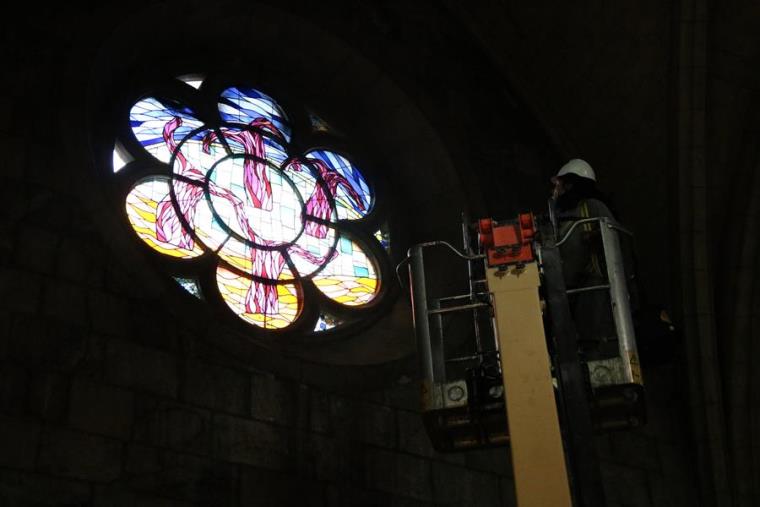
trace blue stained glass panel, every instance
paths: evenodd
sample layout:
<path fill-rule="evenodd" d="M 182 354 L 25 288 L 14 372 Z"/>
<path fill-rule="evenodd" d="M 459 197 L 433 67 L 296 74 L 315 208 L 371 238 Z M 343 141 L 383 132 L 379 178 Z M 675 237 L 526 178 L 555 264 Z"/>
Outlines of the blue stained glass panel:
<path fill-rule="evenodd" d="M 270 97 L 256 89 L 244 87 L 232 87 L 223 91 L 218 106 L 220 114 L 224 122 L 250 124 L 258 119 L 262 119 L 270 121 L 288 143 L 291 133 L 287 117 L 283 109 Z"/>
<path fill-rule="evenodd" d="M 171 153 L 164 138 L 164 129 L 171 120 L 179 119 L 181 124 L 174 132 L 173 136 L 177 143 L 188 135 L 191 131 L 201 127 L 202 123 L 189 108 L 181 106 L 174 106 L 152 97 L 148 97 L 137 102 L 130 111 L 130 126 L 137 139 L 144 148 L 155 157 L 164 162 L 168 163 L 171 157 Z M 197 134 L 196 138 L 200 139 L 201 134 Z"/>
<path fill-rule="evenodd" d="M 372 194 L 366 181 L 358 168 L 343 156 L 327 150 L 316 150 L 306 153 L 307 158 L 320 161 L 330 170 L 340 175 L 332 185 L 335 199 L 338 218 L 343 219 L 357 219 L 366 215 L 370 210 L 372 203 Z"/>

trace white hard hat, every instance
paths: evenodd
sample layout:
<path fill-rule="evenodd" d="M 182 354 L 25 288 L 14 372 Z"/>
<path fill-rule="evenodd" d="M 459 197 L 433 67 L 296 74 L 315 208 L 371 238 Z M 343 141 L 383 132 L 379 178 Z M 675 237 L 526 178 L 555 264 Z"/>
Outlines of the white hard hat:
<path fill-rule="evenodd" d="M 583 160 L 579 159 L 572 159 L 560 168 L 560 169 L 556 176 L 559 177 L 568 174 L 573 174 L 596 181 L 595 172 L 589 164 Z"/>

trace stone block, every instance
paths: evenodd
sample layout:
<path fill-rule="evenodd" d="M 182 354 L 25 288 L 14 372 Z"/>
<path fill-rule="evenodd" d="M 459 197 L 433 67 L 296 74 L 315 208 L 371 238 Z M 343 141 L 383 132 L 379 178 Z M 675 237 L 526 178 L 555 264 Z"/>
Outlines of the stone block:
<path fill-rule="evenodd" d="M 632 466 L 654 471 L 660 470 L 659 456 L 657 450 L 657 445 L 655 441 L 635 432 L 618 432 L 610 435 L 610 443 L 612 450 L 613 459 L 617 462 Z"/>
<path fill-rule="evenodd" d="M 177 403 L 145 396 L 139 396 L 135 401 L 135 421 L 133 437 L 136 442 L 206 455 L 211 453 L 212 439 L 212 425 L 210 413 L 205 410 Z"/>
<path fill-rule="evenodd" d="M 470 468 L 505 476 L 512 476 L 512 467 L 510 449 L 506 446 L 468 451 L 464 453 L 466 466 Z"/>
<path fill-rule="evenodd" d="M 384 403 L 392 407 L 412 411 L 420 411 L 420 383 L 415 380 L 411 380 L 403 384 L 396 384 L 391 388 L 384 391 Z"/>
<path fill-rule="evenodd" d="M 238 494 L 238 474 L 235 466 L 189 455 L 163 450 L 146 456 L 142 453 L 128 452 L 128 468 L 131 472 L 127 473 L 126 481 L 132 489 L 146 494 L 160 496 L 178 500 L 192 501 L 201 505 L 236 505 Z M 136 461 L 148 457 L 148 463 L 137 465 Z"/>
<path fill-rule="evenodd" d="M 0 411 L 12 414 L 23 414 L 27 408 L 27 399 L 29 376 L 26 370 L 21 366 L 14 364 L 5 362 L 0 364 Z"/>
<path fill-rule="evenodd" d="M 353 507 L 357 506 L 368 507 L 387 507 L 392 506 L 394 497 L 386 493 L 373 490 L 364 489 L 351 485 L 345 482 L 328 485 L 326 495 L 327 501 L 327 505 L 331 507 Z"/>
<path fill-rule="evenodd" d="M 30 412 L 47 421 L 63 421 L 67 411 L 69 391 L 69 378 L 61 373 L 54 372 L 36 374 L 32 379 L 29 386 L 28 404 Z"/>
<path fill-rule="evenodd" d="M 296 385 L 291 381 L 278 378 L 270 374 L 252 374 L 251 379 L 251 416 L 257 419 L 281 423 L 288 425 L 294 424 L 296 412 Z"/>
<path fill-rule="evenodd" d="M 388 407 L 366 403 L 360 403 L 359 421 L 361 425 L 361 433 L 360 438 L 364 442 L 378 446 L 389 448 L 396 448 L 397 444 L 397 434 L 396 415 L 395 410 Z"/>
<path fill-rule="evenodd" d="M 127 387 L 131 387 L 170 397 L 176 397 L 179 383 L 178 374 L 178 362 L 176 358 L 164 352 L 118 339 L 112 339 L 107 343 L 105 360 L 107 379 L 113 383 Z"/>
<path fill-rule="evenodd" d="M 29 367 L 60 371 L 68 371 L 78 366 L 86 354 L 87 348 L 87 332 L 85 327 L 53 319 L 36 316 L 17 315 L 13 321 L 11 333 L 11 340 L 8 346 L 10 357 Z"/>
<path fill-rule="evenodd" d="M 63 237 L 58 252 L 56 271 L 61 278 L 93 288 L 100 288 L 103 284 L 105 252 L 100 242 L 78 238 Z"/>
<path fill-rule="evenodd" d="M 85 290 L 80 286 L 71 283 L 54 280 L 50 280 L 45 284 L 42 308 L 43 313 L 46 315 L 62 321 L 85 326 L 88 322 L 87 309 L 87 300 Z"/>
<path fill-rule="evenodd" d="M 487 474 L 460 467 L 438 462 L 432 462 L 433 484 L 433 497 L 437 505 L 465 506 L 472 505 L 499 505 L 502 495 L 498 476 L 493 474 Z"/>
<path fill-rule="evenodd" d="M 185 364 L 185 381 L 182 389 L 183 399 L 191 403 L 225 412 L 243 415 L 248 415 L 249 391 L 250 387 L 248 374 L 235 370 L 194 360 L 187 360 Z"/>
<path fill-rule="evenodd" d="M 177 333 L 177 322 L 175 316 L 167 311 L 164 306 L 152 305 L 140 301 L 131 303 L 128 308 L 127 332 L 131 340 L 152 348 L 157 348 L 171 352 L 178 351 L 179 340 Z"/>
<path fill-rule="evenodd" d="M 240 484 L 240 499 L 241 505 L 266 505 L 279 506 L 300 505 L 306 507 L 325 507 L 330 504 L 325 503 L 325 485 L 317 481 L 291 474 L 279 473 L 263 469 L 251 467 L 243 467 Z"/>
<path fill-rule="evenodd" d="M 651 505 L 649 486 L 645 470 L 604 462 L 601 465 L 602 479 L 604 484 L 605 496 L 608 503 L 616 503 L 632 507 L 650 507 Z"/>
<path fill-rule="evenodd" d="M 421 415 L 417 413 L 401 410 L 397 411 L 399 438 L 399 450 L 427 457 L 433 457 L 435 452 L 424 426 Z"/>
<path fill-rule="evenodd" d="M 69 419 L 71 426 L 85 431 L 113 437 L 125 440 L 130 438 L 133 420 L 134 408 L 134 396 L 132 392 L 113 386 L 102 384 L 98 384 L 82 379 L 77 379 L 72 384 L 70 396 Z"/>
<path fill-rule="evenodd" d="M 58 236 L 45 229 L 31 226 L 26 226 L 21 230 L 16 243 L 15 254 L 15 263 L 20 266 L 33 272 L 48 274 L 53 272 L 57 255 L 57 247 L 60 240 Z"/>
<path fill-rule="evenodd" d="M 97 485 L 94 488 L 92 507 L 196 507 L 198 504 L 183 501 L 135 491 L 119 483 L 115 483 L 103 486 Z"/>
<path fill-rule="evenodd" d="M 124 338 L 127 334 L 129 322 L 127 309 L 128 301 L 103 291 L 94 289 L 89 291 L 87 295 L 92 328 L 95 332 Z M 150 322 L 142 322 L 141 326 L 149 326 Z"/>
<path fill-rule="evenodd" d="M 388 407 L 363 402 L 340 396 L 333 395 L 330 401 L 330 417 L 334 433 L 350 440 L 355 440 L 383 447 L 392 448 L 396 447 L 397 436 L 395 411 Z"/>
<path fill-rule="evenodd" d="M 322 391 L 311 389 L 309 391 L 309 427 L 312 431 L 319 432 L 327 432 L 331 430 L 330 417 L 330 396 Z"/>
<path fill-rule="evenodd" d="M 513 478 L 509 477 L 502 477 L 499 482 L 501 495 L 501 507 L 517 507 L 517 502 L 516 498 L 515 485 Z"/>
<path fill-rule="evenodd" d="M 33 506 L 38 507 L 71 506 L 82 506 L 89 505 L 90 497 L 90 488 L 88 484 L 83 482 L 38 474 L 9 470 L 0 470 L 0 506 Z"/>
<path fill-rule="evenodd" d="M 214 457 L 221 460 L 252 465 L 275 470 L 283 470 L 292 464 L 292 459 L 287 430 L 280 427 L 258 421 L 223 415 L 215 415 L 214 420 Z"/>
<path fill-rule="evenodd" d="M 365 456 L 366 481 L 365 486 L 370 489 L 378 489 L 393 495 L 402 496 L 424 501 L 432 501 L 432 482 L 431 463 L 427 460 L 409 455 L 396 453 L 380 449 L 368 449 Z"/>
<path fill-rule="evenodd" d="M 0 306 L 7 310 L 28 313 L 34 313 L 38 308 L 41 300 L 42 288 L 41 278 L 37 275 L 6 267 L 1 267 L 0 272 Z"/>
<path fill-rule="evenodd" d="M 0 466 L 23 469 L 34 467 L 36 453 L 40 437 L 40 427 L 38 422 L 0 415 L 0 450 Z"/>
<path fill-rule="evenodd" d="M 38 462 L 38 469 L 42 472 L 94 482 L 108 482 L 117 479 L 121 472 L 122 444 L 117 441 L 99 436 L 82 433 L 66 429 L 50 428 L 43 432 L 40 441 L 40 448 Z"/>

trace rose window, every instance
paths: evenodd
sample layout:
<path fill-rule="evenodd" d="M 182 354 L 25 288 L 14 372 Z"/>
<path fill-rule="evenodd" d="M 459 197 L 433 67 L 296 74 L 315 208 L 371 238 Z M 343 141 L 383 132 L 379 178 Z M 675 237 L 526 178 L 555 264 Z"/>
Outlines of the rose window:
<path fill-rule="evenodd" d="M 385 253 L 387 238 L 374 215 L 375 191 L 350 156 L 325 146 L 297 150 L 293 141 L 297 128 L 281 106 L 271 97 L 251 87 L 227 86 L 212 97 L 199 81 L 185 80 L 183 100 L 159 94 L 138 99 L 128 112 L 129 138 L 114 150 L 114 172 L 128 182 L 125 206 L 129 223 L 139 239 L 176 271 L 173 278 L 196 297 L 221 301 L 241 319 L 266 330 L 299 328 L 318 331 L 338 326 L 353 314 L 376 304 L 382 293 L 381 274 L 388 262 Z M 322 135 L 330 129 L 317 116 L 303 114 L 309 121 L 297 122 Z"/>

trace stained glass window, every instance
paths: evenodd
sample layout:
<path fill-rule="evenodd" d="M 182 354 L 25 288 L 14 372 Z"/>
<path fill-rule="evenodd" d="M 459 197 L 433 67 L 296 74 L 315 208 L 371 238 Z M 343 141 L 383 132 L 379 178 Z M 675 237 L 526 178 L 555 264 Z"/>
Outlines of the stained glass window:
<path fill-rule="evenodd" d="M 175 281 L 186 291 L 197 298 L 202 299 L 199 285 L 197 281 L 191 278 L 174 277 Z"/>
<path fill-rule="evenodd" d="M 296 123 L 273 97 L 251 86 L 224 86 L 213 104 L 203 103 L 207 95 L 197 92 L 196 98 L 185 103 L 165 97 L 147 96 L 135 101 L 128 114 L 129 131 L 134 141 L 122 143 L 114 150 L 112 172 L 128 173 L 133 165 L 128 161 L 145 158 L 120 147 L 137 145 L 155 160 L 152 176 L 137 170 L 125 200 L 126 216 L 137 237 L 152 250 L 179 264 L 213 258 L 214 271 L 197 277 L 175 276 L 175 281 L 194 296 L 217 296 L 234 315 L 255 327 L 270 330 L 298 327 L 303 319 L 315 319 L 306 328 L 315 332 L 333 329 L 351 320 L 351 312 L 376 303 L 382 293 L 381 273 L 388 262 L 385 253 L 389 239 L 368 221 L 373 212 L 376 195 L 364 173 L 350 155 L 322 146 L 298 152 L 290 145 L 295 124 L 314 125 L 316 116 L 305 109 L 299 113 L 306 121 Z M 192 75 L 177 78 L 197 91 L 206 87 L 204 77 Z M 197 111 L 208 111 L 210 105 L 217 109 L 218 117 L 201 116 Z M 208 269 L 208 261 L 197 264 L 199 270 Z M 213 291 L 203 287 L 213 279 Z M 304 313 L 306 307 L 318 309 Z"/>

